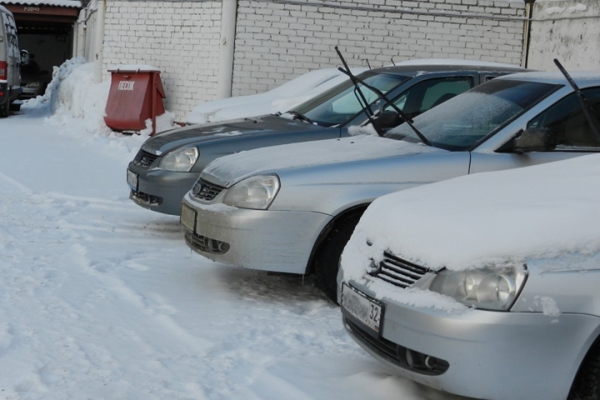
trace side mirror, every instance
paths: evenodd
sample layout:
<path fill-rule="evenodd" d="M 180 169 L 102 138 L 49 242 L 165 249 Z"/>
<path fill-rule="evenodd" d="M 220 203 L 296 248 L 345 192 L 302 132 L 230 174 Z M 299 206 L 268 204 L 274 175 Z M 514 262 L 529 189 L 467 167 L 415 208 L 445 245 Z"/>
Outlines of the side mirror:
<path fill-rule="evenodd" d="M 373 121 L 373 125 L 381 130 L 392 128 L 397 126 L 404 122 L 402 118 L 394 111 L 389 110 L 385 110 L 376 116 Z"/>
<path fill-rule="evenodd" d="M 512 150 L 516 153 L 522 154 L 520 153 L 539 151 L 549 151 L 555 149 L 556 145 L 556 138 L 555 134 L 552 130 L 545 128 L 529 128 L 521 132 L 521 133 L 514 141 Z"/>

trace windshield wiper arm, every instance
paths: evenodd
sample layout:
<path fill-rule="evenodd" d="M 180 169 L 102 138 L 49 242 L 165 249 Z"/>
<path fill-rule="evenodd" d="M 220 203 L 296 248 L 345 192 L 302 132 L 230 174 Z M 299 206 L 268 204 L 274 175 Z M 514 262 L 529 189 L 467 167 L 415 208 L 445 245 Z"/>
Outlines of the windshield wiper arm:
<path fill-rule="evenodd" d="M 378 130 L 375 123 L 373 121 L 374 116 L 359 87 L 359 83 L 372 91 L 387 105 L 391 106 L 411 128 L 425 145 L 432 146 L 428 139 L 413 125 L 413 120 L 390 100 L 385 94 L 378 89 L 368 84 L 361 79 L 355 76 L 350 72 L 349 68 L 337 46 L 336 45 L 335 49 L 343 64 L 346 69 L 338 68 L 338 70 L 345 74 L 350 78 L 363 99 L 365 103 L 364 110 L 373 126 Z M 378 134 L 382 137 L 382 133 L 378 131 Z"/>
<path fill-rule="evenodd" d="M 594 110 L 592 106 L 563 66 L 557 59 L 554 59 L 554 63 L 559 69 L 573 88 L 578 97 L 584 114 L 592 130 L 598 139 L 600 139 L 600 124 L 596 118 L 594 114 Z"/>

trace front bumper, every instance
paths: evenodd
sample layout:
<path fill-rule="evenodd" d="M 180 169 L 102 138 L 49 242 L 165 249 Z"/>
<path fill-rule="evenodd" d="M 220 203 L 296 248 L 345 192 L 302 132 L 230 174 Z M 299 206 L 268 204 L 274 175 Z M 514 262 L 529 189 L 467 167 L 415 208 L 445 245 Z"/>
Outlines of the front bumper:
<path fill-rule="evenodd" d="M 184 197 L 183 204 L 192 208 L 196 212 L 194 232 L 183 225 L 186 242 L 191 249 L 212 260 L 250 269 L 299 274 L 304 274 L 315 242 L 321 231 L 331 219 L 329 215 L 313 212 L 299 212 L 243 209 L 227 206 L 221 203 L 215 204 L 203 204 L 196 201 L 188 194 Z"/>
<path fill-rule="evenodd" d="M 396 374 L 437 389 L 464 396 L 486 399 L 526 399 L 565 400 L 591 338 L 598 333 L 599 319 L 593 316 L 580 314 L 564 314 L 557 318 L 535 313 L 498 312 L 475 310 L 469 310 L 460 314 L 397 304 L 386 299 L 381 338 L 376 338 L 368 334 L 368 330 L 342 309 L 344 324 L 349 334 L 361 347 L 388 367 Z M 426 356 L 449 363 L 447 369 L 440 373 L 428 373 L 406 364 L 406 350 L 411 353 L 409 358 L 425 360 Z M 358 286 L 360 290 L 372 295 L 365 287 Z"/>
<path fill-rule="evenodd" d="M 130 162 L 128 169 L 137 176 L 137 184 L 134 188 L 130 183 L 130 199 L 140 206 L 156 212 L 173 215 L 179 215 L 181 206 L 181 202 L 186 193 L 190 190 L 198 178 L 199 173 L 195 172 L 176 172 L 158 169 L 146 169 Z"/>

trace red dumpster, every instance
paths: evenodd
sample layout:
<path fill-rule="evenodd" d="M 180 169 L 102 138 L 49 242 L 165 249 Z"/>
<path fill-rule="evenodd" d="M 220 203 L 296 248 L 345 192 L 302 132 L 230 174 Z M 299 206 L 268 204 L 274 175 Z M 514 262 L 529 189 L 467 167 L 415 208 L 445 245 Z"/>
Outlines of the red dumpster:
<path fill-rule="evenodd" d="M 154 67 L 145 65 L 119 65 L 108 70 L 111 74 L 111 85 L 107 102 L 104 119 L 107 126 L 115 131 L 139 131 L 146 128 L 146 120 L 152 119 L 152 135 L 156 134 L 156 117 L 164 114 L 163 99 L 165 95 L 160 76 L 160 70 Z"/>

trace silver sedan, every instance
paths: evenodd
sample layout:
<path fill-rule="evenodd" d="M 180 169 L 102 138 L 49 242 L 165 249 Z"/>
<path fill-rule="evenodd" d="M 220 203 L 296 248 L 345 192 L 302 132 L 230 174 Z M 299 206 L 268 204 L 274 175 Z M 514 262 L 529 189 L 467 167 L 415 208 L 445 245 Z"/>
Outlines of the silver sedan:
<path fill-rule="evenodd" d="M 600 241 L 596 230 L 600 221 L 599 202 L 600 154 L 512 171 L 502 171 L 463 177 L 381 197 L 366 211 L 342 255 L 339 277 L 342 286 L 340 303 L 345 327 L 357 343 L 396 374 L 438 389 L 465 396 L 487 399 L 600 400 L 600 308 L 599 275 Z M 596 105 L 600 98 L 598 90 L 594 96 Z"/>
<path fill-rule="evenodd" d="M 458 96 L 414 119 L 414 130 L 406 123 L 390 131 L 385 137 L 363 136 L 259 149 L 220 158 L 209 164 L 182 203 L 181 220 L 188 246 L 205 257 L 244 268 L 300 274 L 316 273 L 317 282 L 331 300 L 337 301 L 337 274 L 339 257 L 363 212 L 374 199 L 388 193 L 467 174 L 526 166 L 578 156 L 598 149 L 598 145 L 584 135 L 570 136 L 570 126 L 582 125 L 579 101 L 562 75 L 532 72 L 497 78 Z M 585 92 L 600 85 L 600 76 L 581 75 L 575 77 Z"/>

